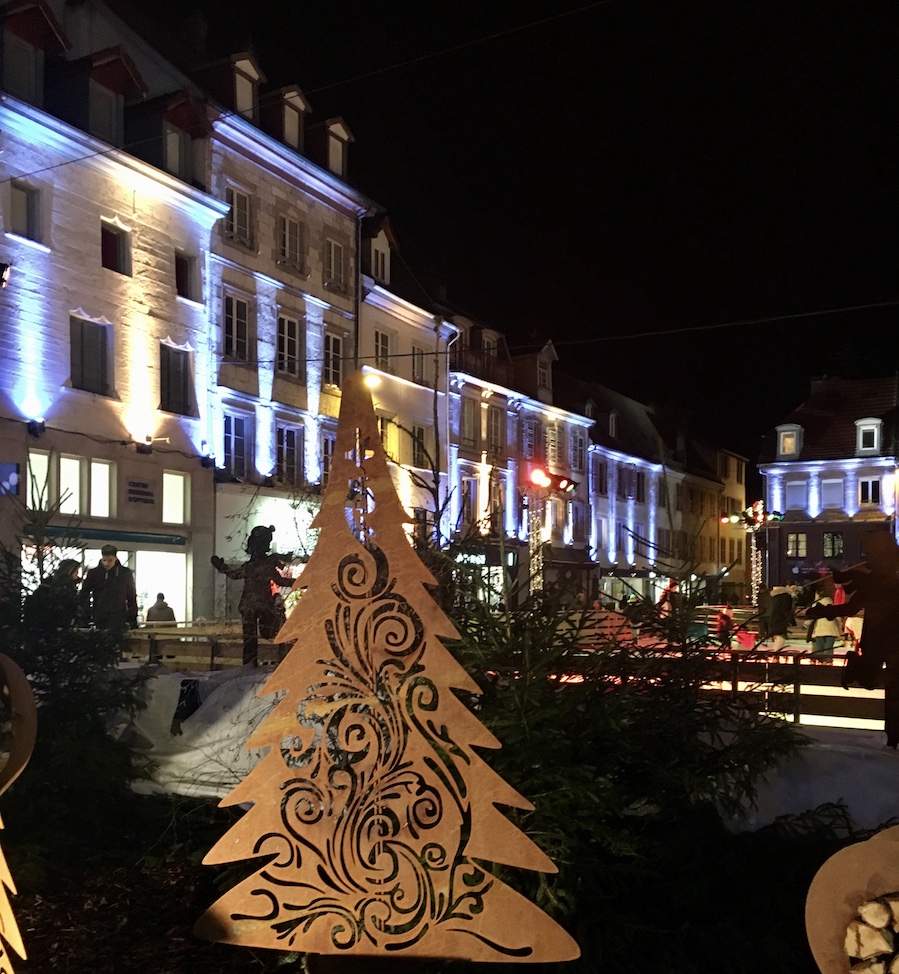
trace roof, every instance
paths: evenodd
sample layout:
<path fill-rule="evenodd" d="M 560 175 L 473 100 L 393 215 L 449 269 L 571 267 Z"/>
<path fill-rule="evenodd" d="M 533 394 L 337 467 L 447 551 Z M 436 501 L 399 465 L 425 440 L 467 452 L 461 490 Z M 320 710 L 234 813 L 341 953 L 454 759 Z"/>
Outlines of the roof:
<path fill-rule="evenodd" d="M 777 425 L 795 424 L 803 428 L 798 461 L 831 460 L 856 456 L 857 432 L 856 421 L 865 418 L 877 418 L 883 421 L 880 456 L 895 456 L 897 449 L 897 419 L 899 415 L 899 373 L 888 377 L 869 379 L 847 379 L 835 377 L 826 377 L 812 381 L 810 397 Z M 776 428 L 764 435 L 760 463 L 769 463 L 778 461 Z"/>

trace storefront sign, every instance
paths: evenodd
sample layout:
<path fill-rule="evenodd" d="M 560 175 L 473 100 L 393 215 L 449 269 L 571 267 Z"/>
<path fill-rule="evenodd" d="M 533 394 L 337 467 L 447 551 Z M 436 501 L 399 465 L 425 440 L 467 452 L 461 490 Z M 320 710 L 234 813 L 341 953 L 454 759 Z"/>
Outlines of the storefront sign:
<path fill-rule="evenodd" d="M 146 505 L 155 505 L 155 491 L 152 484 L 146 481 L 130 480 L 127 483 L 127 502 Z"/>

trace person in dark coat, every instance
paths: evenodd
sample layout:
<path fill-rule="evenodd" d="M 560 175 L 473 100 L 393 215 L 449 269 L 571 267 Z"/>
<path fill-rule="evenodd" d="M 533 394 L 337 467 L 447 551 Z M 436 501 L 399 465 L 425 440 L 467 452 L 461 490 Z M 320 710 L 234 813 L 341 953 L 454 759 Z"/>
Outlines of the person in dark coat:
<path fill-rule="evenodd" d="M 79 609 L 78 581 L 81 564 L 73 559 L 64 559 L 53 573 L 32 593 L 26 598 L 23 607 L 23 623 L 27 629 L 43 633 L 72 628 Z"/>
<path fill-rule="evenodd" d="M 85 621 L 99 629 L 118 631 L 137 627 L 137 604 L 134 574 L 117 559 L 117 547 L 105 544 L 101 549 L 101 559 L 99 564 L 87 572 L 82 587 L 81 598 Z"/>
<path fill-rule="evenodd" d="M 243 578 L 244 585 L 238 608 L 241 615 L 243 634 L 243 663 L 255 666 L 257 662 L 258 638 L 273 639 L 285 621 L 284 603 L 278 592 L 279 588 L 288 586 L 292 583 L 280 574 L 279 568 L 287 565 L 293 558 L 293 553 L 269 554 L 274 527 L 256 526 L 252 530 L 246 544 L 249 560 L 234 568 L 228 568 L 222 557 L 212 556 L 211 563 L 216 570 L 234 579 Z"/>
<path fill-rule="evenodd" d="M 176 619 L 174 611 L 171 607 L 165 600 L 164 593 L 160 592 L 157 596 L 156 602 L 147 609 L 146 616 L 146 621 L 148 624 L 169 622 L 174 623 Z"/>
<path fill-rule="evenodd" d="M 770 621 L 771 599 L 770 591 L 766 585 L 759 586 L 758 601 L 758 628 L 760 641 L 763 641 L 767 639 L 770 633 Z"/>
<path fill-rule="evenodd" d="M 884 717 L 888 748 L 895 749 L 899 746 L 899 573 L 899 547 L 891 535 L 882 530 L 862 536 L 862 550 L 866 559 L 864 566 L 852 568 L 844 572 L 834 572 L 834 581 L 846 586 L 851 595 L 845 604 L 824 606 L 814 605 L 806 612 L 809 619 L 832 619 L 857 615 L 864 609 L 864 624 L 859 642 L 859 654 L 848 654 L 843 684 L 858 683 L 869 690 L 877 688 L 885 664 L 884 689 Z"/>
<path fill-rule="evenodd" d="M 772 646 L 775 651 L 779 651 L 784 647 L 790 626 L 795 624 L 794 607 L 794 596 L 797 588 L 796 584 L 786 586 L 775 586 L 770 589 L 770 597 L 768 621 L 768 632 L 773 641 Z"/>

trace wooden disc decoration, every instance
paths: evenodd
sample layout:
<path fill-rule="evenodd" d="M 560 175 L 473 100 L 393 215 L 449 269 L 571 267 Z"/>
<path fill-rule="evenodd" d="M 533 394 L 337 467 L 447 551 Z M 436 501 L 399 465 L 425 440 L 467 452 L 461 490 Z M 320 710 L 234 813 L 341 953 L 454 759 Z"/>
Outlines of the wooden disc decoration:
<path fill-rule="evenodd" d="M 198 921 L 196 932 L 209 939 L 247 946 L 344 956 L 442 957 L 484 961 L 555 962 L 579 957 L 578 945 L 553 919 L 491 874 L 484 863 L 500 863 L 553 873 L 556 867 L 496 806 L 533 808 L 483 761 L 475 749 L 500 745 L 453 693 L 454 688 L 476 695 L 479 689 L 441 642 L 458 634 L 425 588 L 435 582 L 410 545 L 403 525 L 407 518 L 397 496 L 379 437 L 370 395 L 359 372 L 346 379 L 329 481 L 315 523 L 321 536 L 300 581 L 303 596 L 276 639 L 295 644 L 259 693 L 281 695 L 275 708 L 253 733 L 245 746 L 269 750 L 222 804 L 253 803 L 251 808 L 205 857 L 206 864 L 258 859 L 258 870 L 219 899 Z"/>
<path fill-rule="evenodd" d="M 805 917 L 807 937 L 815 962 L 822 974 L 849 974 L 854 968 L 846 944 L 853 939 L 846 934 L 864 904 L 882 898 L 895 899 L 899 891 L 899 827 L 892 827 L 876 834 L 868 840 L 848 846 L 826 860 L 814 877 L 807 895 Z M 890 922 L 890 938 L 896 927 Z"/>
<path fill-rule="evenodd" d="M 35 742 L 37 725 L 37 711 L 35 699 L 28 680 L 19 666 L 4 654 L 0 654 L 0 697 L 3 703 L 4 717 L 9 723 L 9 746 L 7 760 L 0 770 L 0 794 L 6 791 L 22 772 L 30 759 Z M 22 959 L 26 959 L 26 951 L 12 911 L 9 895 L 17 892 L 4 857 L 0 850 L 0 974 L 14 974 L 7 946 Z"/>

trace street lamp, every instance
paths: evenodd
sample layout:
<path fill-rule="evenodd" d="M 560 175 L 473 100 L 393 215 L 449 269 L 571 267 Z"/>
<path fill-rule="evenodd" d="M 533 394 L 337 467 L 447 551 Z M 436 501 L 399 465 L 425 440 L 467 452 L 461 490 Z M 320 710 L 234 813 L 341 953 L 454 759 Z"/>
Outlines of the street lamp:
<path fill-rule="evenodd" d="M 743 511 L 723 515 L 720 519 L 722 524 L 740 524 L 750 536 L 751 565 L 751 584 L 752 604 L 757 606 L 762 577 L 762 571 L 761 552 L 758 546 L 757 535 L 760 529 L 767 526 L 771 521 L 779 521 L 783 519 L 783 514 L 779 512 L 765 512 L 764 501 L 759 500 Z"/>
<path fill-rule="evenodd" d="M 528 500 L 529 587 L 531 593 L 542 590 L 544 586 L 543 530 L 544 502 L 551 492 L 566 494 L 574 491 L 578 485 L 569 478 L 551 474 L 543 468 L 536 467 L 531 471 L 526 491 Z"/>

